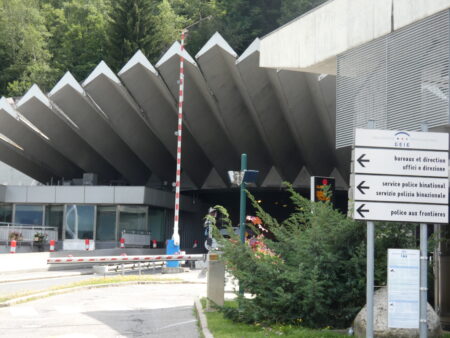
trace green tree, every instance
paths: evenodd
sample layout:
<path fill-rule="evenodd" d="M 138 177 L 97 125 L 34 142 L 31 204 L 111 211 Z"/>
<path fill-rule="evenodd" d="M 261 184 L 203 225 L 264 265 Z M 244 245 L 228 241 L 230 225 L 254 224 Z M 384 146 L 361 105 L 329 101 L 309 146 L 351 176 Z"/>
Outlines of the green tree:
<path fill-rule="evenodd" d="M 227 268 L 239 281 L 242 288 L 254 297 L 247 298 L 238 293 L 238 308 L 221 308 L 231 320 L 253 323 L 304 325 L 310 327 L 347 327 L 365 302 L 366 262 L 366 231 L 364 222 L 356 222 L 333 208 L 330 203 L 312 202 L 300 196 L 292 187 L 288 187 L 295 210 L 284 222 L 279 222 L 264 211 L 253 197 L 249 195 L 265 230 L 250 225 L 256 237 L 244 244 L 228 225 L 229 239 L 223 238 L 216 227 L 214 234 L 222 246 L 223 256 L 227 264 Z M 415 225 L 408 224 L 378 223 L 377 227 L 376 246 L 376 285 L 386 285 L 386 248 L 416 248 L 415 233 Z M 222 209 L 222 214 L 226 216 L 226 211 Z M 223 222 L 230 224 L 229 219 Z"/>
<path fill-rule="evenodd" d="M 55 80 L 56 74 L 49 64 L 51 55 L 48 49 L 48 40 L 50 36 L 45 26 L 44 19 L 39 10 L 39 2 L 36 0 L 0 0 L 0 30 L 2 33 L 0 39 L 0 89 L 3 94 L 13 96 L 21 95 L 35 82 L 45 89 L 48 89 Z"/>
<path fill-rule="evenodd" d="M 58 2 L 57 8 L 50 4 L 43 4 L 42 9 L 43 14 L 46 20 L 47 28 L 51 35 L 49 42 L 49 48 L 53 55 L 51 62 L 53 67 L 61 74 L 69 69 L 77 78 L 84 79 L 92 70 L 104 57 L 106 50 L 108 21 L 107 23 L 107 13 L 109 9 L 109 3 L 103 0 L 66 0 Z"/>
<path fill-rule="evenodd" d="M 115 70 L 119 70 L 137 50 L 141 50 L 147 55 L 151 54 L 152 50 L 152 44 L 151 40 L 154 34 L 155 22 L 154 12 L 156 11 L 159 1 L 153 0 L 113 0 L 109 21 L 110 22 L 109 29 L 108 54 L 109 63 Z"/>

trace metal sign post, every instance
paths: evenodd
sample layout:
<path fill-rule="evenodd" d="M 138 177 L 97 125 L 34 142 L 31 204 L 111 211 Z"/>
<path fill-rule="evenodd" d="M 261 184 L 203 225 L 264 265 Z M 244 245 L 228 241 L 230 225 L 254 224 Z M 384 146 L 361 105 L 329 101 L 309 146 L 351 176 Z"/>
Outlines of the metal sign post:
<path fill-rule="evenodd" d="M 420 304 L 420 329 L 421 337 L 427 337 L 427 321 L 426 317 L 427 295 L 427 223 L 448 224 L 449 215 L 448 204 L 448 165 L 449 135 L 445 133 L 411 132 L 368 129 L 356 129 L 351 182 L 352 180 L 353 218 L 367 221 L 367 326 L 366 337 L 373 337 L 373 319 L 374 225 L 373 221 L 391 221 L 421 223 L 421 255 Z"/>

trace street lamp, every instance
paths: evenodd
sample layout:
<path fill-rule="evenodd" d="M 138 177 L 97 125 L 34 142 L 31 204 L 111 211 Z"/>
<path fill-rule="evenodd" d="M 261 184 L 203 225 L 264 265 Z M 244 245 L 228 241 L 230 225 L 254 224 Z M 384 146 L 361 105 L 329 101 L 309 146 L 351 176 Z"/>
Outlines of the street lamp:
<path fill-rule="evenodd" d="M 245 191 L 247 184 L 256 183 L 259 172 L 258 170 L 247 170 L 247 155 L 242 153 L 241 158 L 241 171 L 228 171 L 229 176 L 231 184 L 240 186 L 240 215 L 239 219 L 240 229 L 240 238 L 243 243 L 245 242 L 245 232 L 246 228 L 245 225 L 246 203 L 246 195 Z"/>

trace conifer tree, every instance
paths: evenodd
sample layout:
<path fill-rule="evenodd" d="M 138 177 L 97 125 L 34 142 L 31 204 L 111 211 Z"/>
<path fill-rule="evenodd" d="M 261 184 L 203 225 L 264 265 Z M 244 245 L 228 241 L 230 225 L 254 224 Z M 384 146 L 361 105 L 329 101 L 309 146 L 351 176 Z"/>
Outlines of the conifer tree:
<path fill-rule="evenodd" d="M 110 65 L 114 70 L 119 70 L 138 49 L 142 50 L 147 56 L 151 51 L 152 46 L 151 39 L 154 33 L 155 22 L 154 13 L 158 3 L 156 0 L 114 0 L 111 5 L 109 37 L 107 53 Z"/>

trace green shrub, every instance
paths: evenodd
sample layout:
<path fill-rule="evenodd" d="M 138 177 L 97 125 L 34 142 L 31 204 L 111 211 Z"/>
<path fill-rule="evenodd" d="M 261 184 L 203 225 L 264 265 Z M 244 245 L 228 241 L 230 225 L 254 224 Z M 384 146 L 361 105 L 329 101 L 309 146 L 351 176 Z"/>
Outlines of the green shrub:
<path fill-rule="evenodd" d="M 258 228 L 249 225 L 257 236 L 257 242 L 243 244 L 230 228 L 231 239 L 222 238 L 216 228 L 215 234 L 216 238 L 222 246 L 227 267 L 230 273 L 238 279 L 242 288 L 253 297 L 246 298 L 241 294 L 237 294 L 238 308 L 225 307 L 221 309 L 230 319 L 247 323 L 282 324 L 302 325 L 315 328 L 332 327 L 347 327 L 365 302 L 366 268 L 366 236 L 365 223 L 354 221 L 333 208 L 329 203 L 314 203 L 300 196 L 292 187 L 288 187 L 295 210 L 285 221 L 280 223 L 265 212 L 249 193 L 248 195 L 270 235 Z M 415 247 L 414 225 L 377 224 L 376 233 L 376 285 L 384 285 L 386 278 L 386 249 L 390 247 Z M 222 213 L 223 223 L 230 227 L 231 223 L 225 209 L 218 207 Z"/>

